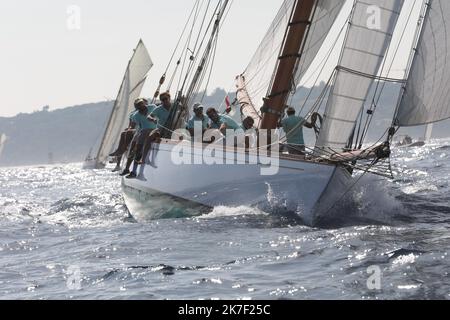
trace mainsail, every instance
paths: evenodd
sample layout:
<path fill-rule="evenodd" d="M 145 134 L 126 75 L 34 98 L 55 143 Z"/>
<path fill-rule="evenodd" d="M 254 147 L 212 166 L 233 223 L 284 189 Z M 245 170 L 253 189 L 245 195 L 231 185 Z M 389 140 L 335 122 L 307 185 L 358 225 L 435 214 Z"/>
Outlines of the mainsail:
<path fill-rule="evenodd" d="M 335 79 L 327 104 L 327 108 L 324 117 L 324 124 L 319 136 L 316 146 L 320 148 L 330 148 L 339 152 L 346 147 L 354 129 L 358 117 L 363 107 L 373 82 L 379 71 L 388 48 L 403 5 L 404 0 L 356 0 L 344 45 L 336 72 Z"/>
<path fill-rule="evenodd" d="M 450 1 L 446 0 L 429 0 L 427 13 L 424 20 L 421 33 L 408 79 L 402 99 L 400 103 L 396 119 L 396 125 L 401 126 L 414 126 L 432 123 L 444 120 L 450 118 L 450 109 L 449 105 L 450 97 L 450 27 L 448 24 L 450 20 Z"/>
<path fill-rule="evenodd" d="M 237 78 L 237 97 L 240 104 L 242 113 L 244 117 L 251 116 L 255 121 L 255 125 L 259 126 L 261 118 L 260 108 L 263 104 L 263 98 L 267 95 L 273 76 L 274 70 L 279 59 L 279 55 L 293 10 L 294 5 L 296 4 L 296 0 L 285 0 L 282 5 L 264 38 L 244 73 Z M 305 73 L 313 61 L 326 38 L 336 18 L 341 10 L 345 0 L 318 0 L 314 12 L 309 30 L 309 34 L 303 48 L 301 62 L 298 66 L 294 79 L 296 84 Z"/>
<path fill-rule="evenodd" d="M 142 39 L 137 46 L 129 63 L 120 89 L 116 100 L 96 158 L 96 167 L 103 167 L 108 157 L 108 156 L 119 141 L 121 132 L 128 126 L 128 115 L 134 108 L 133 103 L 140 95 L 148 73 L 152 67 L 153 63 L 145 46 Z"/>

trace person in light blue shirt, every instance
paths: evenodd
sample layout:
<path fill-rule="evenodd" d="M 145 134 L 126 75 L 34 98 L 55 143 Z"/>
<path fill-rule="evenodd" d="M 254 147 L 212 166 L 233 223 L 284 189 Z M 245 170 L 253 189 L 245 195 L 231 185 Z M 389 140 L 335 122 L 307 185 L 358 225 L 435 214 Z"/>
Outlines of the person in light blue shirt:
<path fill-rule="evenodd" d="M 194 114 L 188 122 L 186 128 L 190 133 L 192 137 L 194 137 L 194 133 L 195 123 L 197 122 L 201 122 L 202 129 L 202 133 L 203 133 L 208 129 L 209 121 L 208 117 L 203 113 L 204 109 L 203 105 L 199 104 L 201 103 L 198 103 L 194 104 L 193 109 Z"/>
<path fill-rule="evenodd" d="M 163 129 L 167 127 L 168 125 L 167 120 L 168 122 L 172 106 L 170 93 L 166 92 L 160 95 L 160 100 L 162 104 L 160 106 L 156 107 L 156 109 L 151 112 L 151 116 L 155 118 L 157 121 L 158 127 L 159 129 Z"/>
<path fill-rule="evenodd" d="M 136 170 L 130 173 L 129 169 L 134 160 L 135 164 L 135 168 L 137 169 L 137 165 L 142 159 L 143 153 L 143 149 L 148 136 L 150 135 L 152 131 L 156 129 L 157 127 L 155 120 L 149 117 L 149 111 L 154 109 L 152 106 L 148 106 L 148 101 L 141 99 L 136 102 L 136 107 L 138 111 L 133 115 L 131 120 L 134 125 L 136 129 L 136 133 L 131 144 L 131 150 L 129 154 L 128 160 L 125 168 L 121 175 L 123 176 L 128 175 L 127 178 L 136 178 Z"/>
<path fill-rule="evenodd" d="M 225 136 L 227 130 L 233 130 L 235 131 L 240 129 L 240 125 L 233 119 L 230 116 L 226 115 L 219 115 L 216 109 L 212 108 L 208 108 L 207 114 L 210 119 L 209 127 L 212 129 L 216 129 L 220 130 Z"/>
<path fill-rule="evenodd" d="M 148 109 L 149 111 L 148 107 L 146 110 L 142 112 L 138 112 L 134 114 L 132 122 L 133 121 L 136 125 L 136 127 L 139 133 L 145 130 L 153 130 L 157 129 L 157 125 L 155 121 L 150 118 L 149 119 L 149 114 Z"/>
<path fill-rule="evenodd" d="M 133 120 L 135 114 L 139 112 L 138 109 L 138 105 L 143 102 L 147 104 L 149 102 L 145 99 L 140 98 L 134 101 L 134 105 L 135 109 L 129 115 L 129 123 L 128 128 L 125 129 L 121 134 L 117 150 L 108 155 L 111 157 L 115 157 L 116 165 L 115 169 L 112 171 L 115 172 L 120 171 L 121 167 L 120 166 L 123 156 L 127 151 L 131 144 L 136 133 L 137 124 Z"/>
<path fill-rule="evenodd" d="M 281 126 L 286 134 L 287 142 L 287 146 L 289 154 L 303 155 L 305 151 L 305 144 L 303 132 L 303 127 L 313 128 L 313 125 L 309 123 L 302 117 L 296 116 L 296 112 L 294 108 L 290 107 L 287 110 L 287 117 L 281 121 Z"/>

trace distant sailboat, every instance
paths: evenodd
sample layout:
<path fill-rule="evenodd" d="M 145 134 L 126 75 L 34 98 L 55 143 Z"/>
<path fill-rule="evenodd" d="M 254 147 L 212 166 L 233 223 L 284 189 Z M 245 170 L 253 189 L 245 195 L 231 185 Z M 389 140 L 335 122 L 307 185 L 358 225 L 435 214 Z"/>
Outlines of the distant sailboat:
<path fill-rule="evenodd" d="M 1 134 L 0 137 L 0 156 L 1 158 L 5 145 L 6 145 L 7 137 L 5 134 Z"/>
<path fill-rule="evenodd" d="M 425 134 L 424 139 L 425 142 L 429 142 L 431 140 L 433 132 L 434 126 L 433 124 L 430 124 L 426 126 Z"/>
<path fill-rule="evenodd" d="M 411 148 L 422 147 L 429 143 L 431 139 L 433 131 L 433 124 L 428 124 L 425 128 L 424 136 L 417 139 L 418 140 L 414 140 L 408 135 L 397 135 L 395 141 L 394 146 L 398 148 Z"/>
<path fill-rule="evenodd" d="M 121 132 L 128 126 L 128 115 L 134 108 L 134 102 L 140 95 L 146 80 L 147 75 L 153 65 L 152 60 L 142 40 L 140 40 L 128 64 L 123 80 L 108 122 L 101 142 L 99 148 L 96 153 L 95 157 L 92 157 L 92 147 L 83 165 L 84 169 L 101 169 L 105 167 L 109 156 L 119 141 Z"/>

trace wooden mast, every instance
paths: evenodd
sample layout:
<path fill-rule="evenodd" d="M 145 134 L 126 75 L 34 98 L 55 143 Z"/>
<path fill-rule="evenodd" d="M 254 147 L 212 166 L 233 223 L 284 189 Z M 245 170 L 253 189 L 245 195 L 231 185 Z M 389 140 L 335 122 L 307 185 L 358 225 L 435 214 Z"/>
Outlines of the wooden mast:
<path fill-rule="evenodd" d="M 311 23 L 311 19 L 318 0 L 297 0 L 289 23 L 287 29 L 285 38 L 279 59 L 269 96 L 266 98 L 262 109 L 263 117 L 261 124 L 261 129 L 271 130 L 276 129 L 279 121 L 285 109 L 287 100 L 292 89 L 293 79 L 297 64 L 301 56 L 302 45 L 307 36 L 309 27 Z"/>

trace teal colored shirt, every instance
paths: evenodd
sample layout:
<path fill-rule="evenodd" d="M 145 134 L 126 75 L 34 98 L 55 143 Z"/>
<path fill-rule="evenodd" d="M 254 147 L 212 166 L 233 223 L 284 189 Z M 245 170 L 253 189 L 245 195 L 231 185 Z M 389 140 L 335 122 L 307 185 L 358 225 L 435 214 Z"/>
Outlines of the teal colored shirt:
<path fill-rule="evenodd" d="M 132 121 L 133 121 L 133 119 L 134 115 L 139 111 L 136 110 L 132 111 L 129 115 L 129 120 Z"/>
<path fill-rule="evenodd" d="M 153 104 L 147 106 L 148 113 L 149 115 L 153 112 L 154 112 L 155 109 L 157 109 L 157 106 Z"/>
<path fill-rule="evenodd" d="M 220 129 L 223 123 L 227 125 L 227 129 L 232 130 L 238 130 L 241 128 L 239 124 L 233 119 L 227 115 L 221 115 L 220 114 L 218 123 L 217 123 L 210 121 L 210 127 L 213 129 Z"/>
<path fill-rule="evenodd" d="M 144 115 L 139 112 L 136 112 L 133 117 L 132 121 L 136 124 L 136 129 L 139 130 L 139 131 L 148 129 L 149 130 L 153 130 L 157 128 L 157 126 L 155 122 L 149 120 L 148 117 L 149 114 L 148 113 Z"/>
<path fill-rule="evenodd" d="M 195 123 L 196 121 L 202 122 L 202 126 L 203 130 L 206 130 L 208 127 L 209 122 L 207 116 L 203 115 L 203 119 L 200 118 L 195 115 L 194 116 L 193 115 L 189 121 L 188 121 L 187 125 L 187 129 L 194 129 Z"/>
<path fill-rule="evenodd" d="M 170 110 L 167 110 L 164 106 L 160 106 L 158 107 L 152 111 L 151 115 L 157 119 L 158 121 L 158 128 L 165 127 L 170 114 Z"/>
<path fill-rule="evenodd" d="M 289 144 L 300 145 L 304 145 L 303 126 L 305 122 L 306 122 L 304 118 L 293 115 L 284 119 L 281 124 L 287 136 L 287 143 Z"/>

